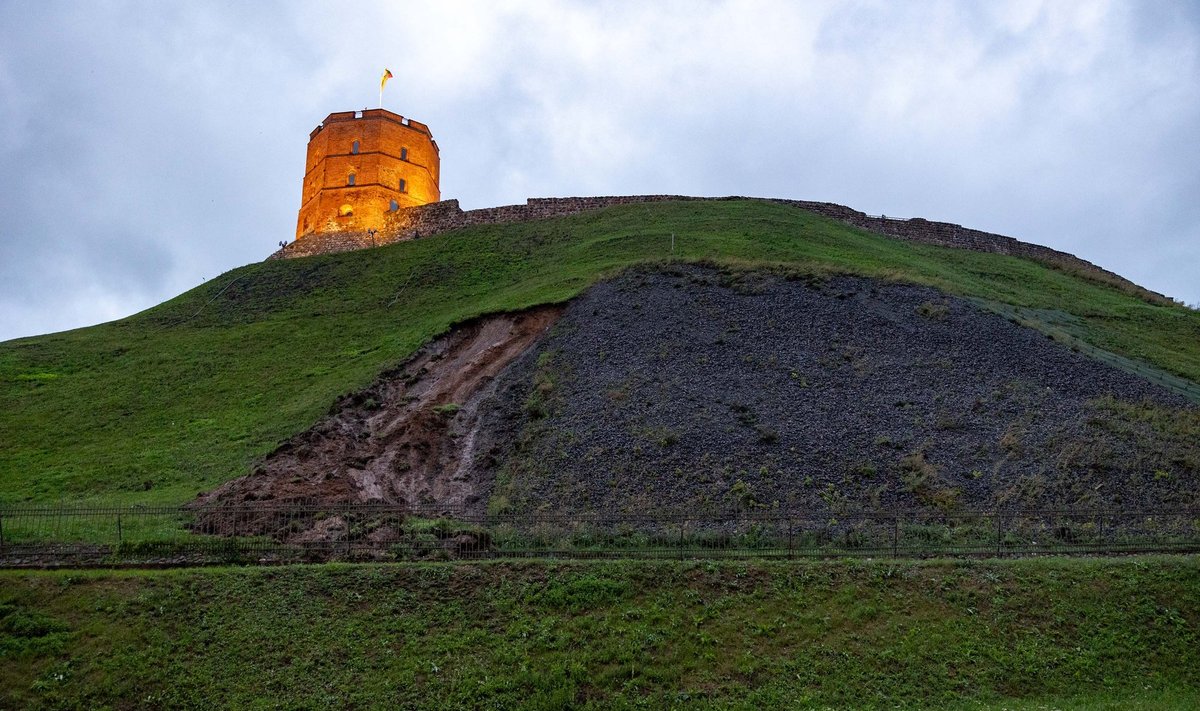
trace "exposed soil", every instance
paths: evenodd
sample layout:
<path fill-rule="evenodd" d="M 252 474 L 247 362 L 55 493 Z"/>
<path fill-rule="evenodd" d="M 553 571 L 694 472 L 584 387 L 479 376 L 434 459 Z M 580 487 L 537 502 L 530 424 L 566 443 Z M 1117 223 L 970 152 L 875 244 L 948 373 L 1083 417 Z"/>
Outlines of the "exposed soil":
<path fill-rule="evenodd" d="M 487 316 L 461 325 L 423 347 L 401 367 L 382 375 L 372 387 L 341 399 L 316 426 L 284 443 L 250 474 L 227 483 L 197 499 L 197 505 L 306 502 L 318 504 L 373 502 L 404 505 L 413 509 L 469 510 L 479 507 L 489 493 L 491 481 L 480 481 L 474 460 L 481 419 L 481 405 L 495 390 L 496 378 L 517 356 L 528 349 L 559 317 L 563 307 L 547 306 L 521 312 Z"/>

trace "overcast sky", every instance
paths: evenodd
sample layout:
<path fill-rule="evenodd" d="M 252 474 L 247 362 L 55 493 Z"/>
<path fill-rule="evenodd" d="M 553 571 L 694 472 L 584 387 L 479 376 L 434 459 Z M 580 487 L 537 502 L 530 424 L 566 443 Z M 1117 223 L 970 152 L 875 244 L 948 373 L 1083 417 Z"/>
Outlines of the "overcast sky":
<path fill-rule="evenodd" d="M 1172 297 L 1200 303 L 1200 2 L 790 2 L 240 2 L 218 3 L 3 0 L 0 4 L 0 340 L 61 330 L 128 316 L 247 262 L 261 260 L 294 234 L 308 133 L 330 112 L 375 106 L 381 70 L 392 69 L 384 107 L 429 124 L 441 149 L 443 198 L 458 198 L 465 209 L 523 202 L 526 197 L 657 193 L 765 196 L 837 202 L 869 213 L 950 221 L 1069 251 Z"/>

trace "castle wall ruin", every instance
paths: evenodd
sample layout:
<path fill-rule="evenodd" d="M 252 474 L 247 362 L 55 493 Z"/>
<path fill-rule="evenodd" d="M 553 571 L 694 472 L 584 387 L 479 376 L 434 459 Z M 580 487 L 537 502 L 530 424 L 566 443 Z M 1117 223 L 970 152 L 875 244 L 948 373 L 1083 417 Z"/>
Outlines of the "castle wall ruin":
<path fill-rule="evenodd" d="M 269 258 L 293 258 L 349 251 L 430 236 L 474 225 L 520 222 L 573 215 L 618 205 L 668 201 L 701 201 L 753 199 L 793 206 L 874 233 L 905 241 L 1027 258 L 1070 273 L 1111 285 L 1156 303 L 1172 303 L 1168 297 L 1146 289 L 1116 274 L 1068 253 L 1004 236 L 963 227 L 957 224 L 931 221 L 920 218 L 902 219 L 873 216 L 833 203 L 770 198 L 720 197 L 698 197 L 670 195 L 531 198 L 524 204 L 463 211 L 455 199 L 390 212 L 376 234 L 369 234 L 364 230 L 319 233 L 289 244 Z"/>

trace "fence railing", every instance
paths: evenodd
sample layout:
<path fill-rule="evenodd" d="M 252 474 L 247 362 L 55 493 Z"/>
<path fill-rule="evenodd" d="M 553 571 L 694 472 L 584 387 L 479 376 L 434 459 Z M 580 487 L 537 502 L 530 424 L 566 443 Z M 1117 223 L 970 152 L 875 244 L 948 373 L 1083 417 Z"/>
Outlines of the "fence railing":
<path fill-rule="evenodd" d="M 419 511 L 383 503 L 336 506 L 263 505 L 213 508 L 163 507 L 0 507 L 0 566 L 187 565 L 237 561 L 266 563 L 341 560 L 430 560 L 549 557 L 562 558 L 686 558 L 745 557 L 770 558 L 984 556 L 1107 554 L 1154 552 L 1200 552 L 1200 510 L 1116 511 L 1073 510 L 961 512 L 927 511 L 866 512 L 847 514 L 766 511 L 738 512 L 714 516 L 639 516 L 612 514 L 474 515 L 443 511 Z"/>

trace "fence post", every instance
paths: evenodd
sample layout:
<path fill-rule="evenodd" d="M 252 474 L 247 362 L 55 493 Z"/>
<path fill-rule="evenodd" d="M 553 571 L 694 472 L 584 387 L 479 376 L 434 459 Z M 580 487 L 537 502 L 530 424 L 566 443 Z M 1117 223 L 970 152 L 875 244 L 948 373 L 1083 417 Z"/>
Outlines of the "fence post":
<path fill-rule="evenodd" d="M 684 560 L 684 521 L 681 520 L 679 526 L 679 558 L 681 561 Z"/>
<path fill-rule="evenodd" d="M 794 532 L 793 528 L 794 524 L 790 518 L 788 521 L 788 560 L 794 560 Z"/>
<path fill-rule="evenodd" d="M 1099 548 L 1102 550 L 1106 549 L 1105 536 L 1105 511 L 1101 510 L 1099 515 L 1100 519 L 1099 524 Z"/>
<path fill-rule="evenodd" d="M 898 515 L 893 517 L 892 538 L 892 554 L 893 558 L 898 558 L 898 539 L 899 519 Z"/>
<path fill-rule="evenodd" d="M 351 531 L 350 508 L 349 504 L 347 504 L 344 510 L 344 516 L 346 535 L 346 543 L 345 552 L 348 559 L 351 553 Z"/>
<path fill-rule="evenodd" d="M 5 553 L 5 541 L 3 523 L 3 515 L 4 514 L 0 513 L 0 557 L 3 557 Z"/>
<path fill-rule="evenodd" d="M 121 514 L 118 512 L 116 519 L 118 539 L 118 545 L 123 544 L 122 518 Z"/>
<path fill-rule="evenodd" d="M 1002 515 L 998 512 L 993 514 L 996 519 L 996 557 L 1002 557 L 1002 538 L 1003 520 Z"/>

